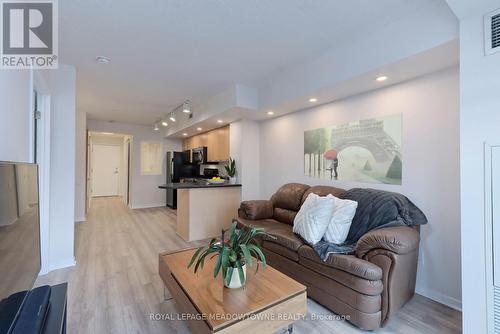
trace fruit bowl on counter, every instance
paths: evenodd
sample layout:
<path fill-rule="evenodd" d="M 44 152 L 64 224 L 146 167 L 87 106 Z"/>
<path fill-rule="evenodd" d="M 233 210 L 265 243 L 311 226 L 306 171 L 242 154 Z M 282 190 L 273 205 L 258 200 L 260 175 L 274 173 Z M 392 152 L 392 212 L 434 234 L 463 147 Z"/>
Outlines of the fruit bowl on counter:
<path fill-rule="evenodd" d="M 218 177 L 213 177 L 213 178 L 206 180 L 209 182 L 207 183 L 214 184 L 220 184 L 225 183 L 226 180 L 222 178 Z"/>

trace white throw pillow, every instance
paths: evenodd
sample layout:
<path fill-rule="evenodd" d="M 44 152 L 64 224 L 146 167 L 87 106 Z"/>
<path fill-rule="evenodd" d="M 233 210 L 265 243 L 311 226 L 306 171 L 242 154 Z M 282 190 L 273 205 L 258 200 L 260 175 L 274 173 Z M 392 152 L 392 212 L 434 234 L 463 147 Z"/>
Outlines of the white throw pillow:
<path fill-rule="evenodd" d="M 358 204 L 356 201 L 340 199 L 332 195 L 328 195 L 334 197 L 334 205 L 333 214 L 324 236 L 324 240 L 336 244 L 342 244 L 347 238 L 352 221 L 355 215 Z"/>
<path fill-rule="evenodd" d="M 335 201 L 334 197 L 321 197 L 313 193 L 310 193 L 302 205 L 294 220 L 293 232 L 298 234 L 309 243 L 313 245 L 320 241 L 324 235 L 327 228 L 330 223 L 331 218 L 334 207 Z"/>

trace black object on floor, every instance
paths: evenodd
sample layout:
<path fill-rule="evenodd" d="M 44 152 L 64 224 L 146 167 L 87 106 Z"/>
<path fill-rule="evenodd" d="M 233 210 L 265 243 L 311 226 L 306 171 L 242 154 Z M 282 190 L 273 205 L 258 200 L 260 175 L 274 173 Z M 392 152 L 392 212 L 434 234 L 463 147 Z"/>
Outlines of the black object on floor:
<path fill-rule="evenodd" d="M 19 292 L 12 295 L 0 302 L 0 334 L 66 334 L 67 302 L 67 283 L 63 283 L 55 286 L 44 286 L 28 291 Z"/>
<path fill-rule="evenodd" d="M 21 310 L 18 318 L 14 327 L 13 334 L 36 334 L 40 333 L 44 325 L 48 309 L 50 306 L 49 301 L 51 293 L 51 287 L 47 285 L 32 289 L 28 295 Z"/>
<path fill-rule="evenodd" d="M 45 324 L 42 333 L 45 334 L 66 334 L 67 303 L 67 282 L 62 284 L 56 285 L 51 287 L 50 308 L 46 317 Z"/>
<path fill-rule="evenodd" d="M 21 308 L 24 301 L 29 292 L 30 291 L 21 291 L 11 295 L 5 299 L 0 302 L 0 334 L 11 333 L 14 327 L 15 321 L 17 319 L 18 313 Z"/>

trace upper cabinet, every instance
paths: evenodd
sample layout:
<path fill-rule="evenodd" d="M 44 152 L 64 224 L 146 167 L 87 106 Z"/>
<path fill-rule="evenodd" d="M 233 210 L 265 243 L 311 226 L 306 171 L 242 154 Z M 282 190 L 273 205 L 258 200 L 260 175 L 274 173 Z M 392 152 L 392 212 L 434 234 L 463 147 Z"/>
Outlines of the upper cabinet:
<path fill-rule="evenodd" d="M 208 153 L 208 162 L 214 162 L 225 161 L 229 159 L 230 155 L 229 140 L 229 126 L 225 126 L 211 131 L 188 138 L 183 141 L 183 146 L 184 150 L 189 150 L 194 148 L 206 146 Z"/>

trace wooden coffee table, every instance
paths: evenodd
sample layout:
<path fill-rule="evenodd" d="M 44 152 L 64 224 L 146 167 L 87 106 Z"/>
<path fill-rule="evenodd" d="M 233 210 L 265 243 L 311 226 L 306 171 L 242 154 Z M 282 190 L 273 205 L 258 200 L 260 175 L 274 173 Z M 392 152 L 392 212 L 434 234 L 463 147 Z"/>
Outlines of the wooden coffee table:
<path fill-rule="evenodd" d="M 254 268 L 247 268 L 247 281 L 244 288 L 236 289 L 225 288 L 220 274 L 215 280 L 213 274 L 215 260 L 206 260 L 204 268 L 195 274 L 192 267 L 188 270 L 187 265 L 196 249 L 191 249 L 176 252 L 159 254 L 159 273 L 166 286 L 175 301 L 181 317 L 187 321 L 192 333 L 273 333 L 282 328 L 287 328 L 291 333 L 293 322 L 304 317 L 306 313 L 306 287 L 269 266 L 264 269 L 261 265 L 256 275 Z"/>

